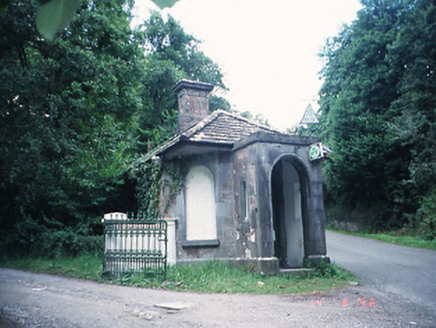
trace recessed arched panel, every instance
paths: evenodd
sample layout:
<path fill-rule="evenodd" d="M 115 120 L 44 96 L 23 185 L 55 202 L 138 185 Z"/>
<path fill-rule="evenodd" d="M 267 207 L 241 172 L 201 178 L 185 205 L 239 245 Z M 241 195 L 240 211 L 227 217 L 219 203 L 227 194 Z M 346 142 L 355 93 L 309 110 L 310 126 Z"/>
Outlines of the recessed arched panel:
<path fill-rule="evenodd" d="M 217 238 L 216 218 L 215 189 L 214 177 L 209 169 L 203 166 L 194 166 L 189 172 L 186 178 L 186 241 L 203 240 L 211 240 Z"/>

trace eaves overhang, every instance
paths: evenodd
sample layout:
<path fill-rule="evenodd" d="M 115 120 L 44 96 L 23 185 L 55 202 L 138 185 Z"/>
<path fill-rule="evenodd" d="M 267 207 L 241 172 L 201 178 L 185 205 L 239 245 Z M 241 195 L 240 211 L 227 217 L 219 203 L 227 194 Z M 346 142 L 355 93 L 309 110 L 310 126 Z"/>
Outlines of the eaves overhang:
<path fill-rule="evenodd" d="M 179 158 L 188 156 L 205 154 L 215 152 L 228 152 L 233 150 L 233 144 L 227 144 L 207 142 L 195 142 L 188 140 L 181 140 L 173 146 L 166 149 L 155 156 L 159 156 L 167 160 L 171 160 L 175 158 Z"/>
<path fill-rule="evenodd" d="M 267 133 L 263 131 L 259 131 L 254 133 L 248 137 L 234 144 L 233 151 L 236 151 L 257 142 L 264 143 L 285 144 L 289 145 L 302 146 L 308 146 L 316 142 L 319 142 L 319 138 L 285 134 L 277 132 L 278 133 Z"/>
<path fill-rule="evenodd" d="M 164 158 L 170 160 L 179 157 L 208 153 L 213 152 L 221 152 L 232 151 L 234 144 L 232 143 L 221 143 L 194 141 L 190 140 L 190 138 L 184 135 L 177 135 L 153 150 L 146 154 L 142 157 L 141 161 L 146 162 L 156 157 Z"/>

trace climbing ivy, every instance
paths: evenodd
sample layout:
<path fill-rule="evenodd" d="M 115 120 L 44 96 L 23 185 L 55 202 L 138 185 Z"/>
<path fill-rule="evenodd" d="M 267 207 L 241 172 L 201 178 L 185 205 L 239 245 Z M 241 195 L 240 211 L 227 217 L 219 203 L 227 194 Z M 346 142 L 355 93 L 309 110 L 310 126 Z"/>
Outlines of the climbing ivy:
<path fill-rule="evenodd" d="M 167 213 L 170 207 L 173 203 L 175 199 L 181 192 L 184 187 L 184 181 L 183 177 L 186 176 L 186 169 L 184 165 L 174 165 L 174 163 L 168 163 L 165 168 L 167 175 L 163 180 L 161 186 L 163 188 L 167 188 L 168 192 L 168 197 L 166 201 L 166 204 L 162 204 L 164 209 L 164 213 Z"/>
<path fill-rule="evenodd" d="M 136 182 L 135 193 L 136 191 L 137 211 L 140 212 L 145 213 L 147 218 L 158 218 L 160 214 L 159 211 L 159 197 L 161 188 L 162 166 L 152 161 L 139 161 L 133 164 L 129 172 L 129 177 Z"/>
<path fill-rule="evenodd" d="M 136 182 L 136 189 L 137 211 L 145 214 L 147 218 L 157 218 L 161 217 L 167 213 L 171 205 L 182 190 L 183 186 L 183 178 L 185 171 L 184 166 L 176 165 L 170 162 L 163 164 L 161 162 L 149 160 L 140 160 L 133 164 L 130 170 L 130 178 Z M 164 195 L 165 203 L 160 203 L 161 195 Z"/>

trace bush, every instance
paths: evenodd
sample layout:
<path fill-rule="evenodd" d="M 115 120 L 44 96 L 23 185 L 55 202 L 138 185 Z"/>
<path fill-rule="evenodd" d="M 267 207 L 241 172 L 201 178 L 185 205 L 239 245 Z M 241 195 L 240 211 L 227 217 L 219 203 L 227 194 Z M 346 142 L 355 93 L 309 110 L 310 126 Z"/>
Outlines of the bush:
<path fill-rule="evenodd" d="M 7 231 L 2 231 L 0 237 L 0 247 L 1 251 L 0 256 L 2 259 L 21 257 L 42 257 L 46 258 L 76 256 L 82 254 L 98 255 L 103 253 L 104 241 L 102 235 L 94 235 L 90 229 L 79 229 L 69 226 L 60 226 L 52 225 L 51 228 L 47 222 L 39 223 L 33 220 L 29 217 L 18 223 L 11 229 Z"/>
<path fill-rule="evenodd" d="M 419 208 L 414 219 L 411 223 L 416 229 L 418 235 L 422 238 L 426 240 L 433 241 L 436 237 L 436 188 L 433 188 L 422 200 Z"/>
<path fill-rule="evenodd" d="M 44 233 L 36 240 L 35 245 L 36 251 L 32 251 L 32 256 L 56 257 L 69 256 L 77 256 L 81 254 L 88 254 L 97 255 L 103 253 L 103 236 L 85 236 L 75 233 L 72 231 L 51 231 L 49 230 Z"/>
<path fill-rule="evenodd" d="M 353 232 L 369 232 L 367 233 L 393 230 L 397 230 L 401 227 L 403 222 L 398 220 L 392 213 L 381 204 L 374 203 L 372 206 L 356 206 L 352 209 L 336 204 L 326 204 L 325 213 L 326 211 L 326 224 L 333 228 Z"/>

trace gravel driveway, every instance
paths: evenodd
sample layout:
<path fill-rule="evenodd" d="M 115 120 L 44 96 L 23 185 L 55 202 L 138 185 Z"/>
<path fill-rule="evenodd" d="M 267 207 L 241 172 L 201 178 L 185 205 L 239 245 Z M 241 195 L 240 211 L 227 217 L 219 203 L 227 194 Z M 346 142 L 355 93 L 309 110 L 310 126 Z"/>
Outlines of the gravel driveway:
<path fill-rule="evenodd" d="M 389 298 L 367 286 L 359 286 L 309 295 L 288 295 L 280 296 L 212 294 L 205 294 L 145 289 L 102 284 L 57 276 L 30 273 L 7 269 L 0 269 L 0 308 L 2 320 L 0 327 L 168 327 L 435 327 L 435 318 L 420 312 L 411 305 Z"/>

